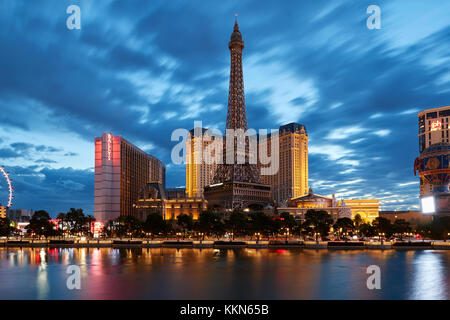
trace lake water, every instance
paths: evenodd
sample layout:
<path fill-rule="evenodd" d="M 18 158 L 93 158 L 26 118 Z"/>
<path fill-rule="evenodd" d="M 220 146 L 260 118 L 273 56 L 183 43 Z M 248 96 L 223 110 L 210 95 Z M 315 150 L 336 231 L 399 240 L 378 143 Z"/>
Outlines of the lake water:
<path fill-rule="evenodd" d="M 245 249 L 224 250 L 210 249 L 178 249 L 164 248 L 146 249 L 78 248 L 74 249 L 0 248 L 0 299 L 450 299 L 450 250 L 373 250 Z M 381 290 L 368 290 L 367 285 L 367 269 L 368 265 L 378 265 L 381 271 Z M 81 289 L 68 290 L 66 282 L 69 276 L 66 272 L 69 265 L 79 265 L 81 273 Z"/>

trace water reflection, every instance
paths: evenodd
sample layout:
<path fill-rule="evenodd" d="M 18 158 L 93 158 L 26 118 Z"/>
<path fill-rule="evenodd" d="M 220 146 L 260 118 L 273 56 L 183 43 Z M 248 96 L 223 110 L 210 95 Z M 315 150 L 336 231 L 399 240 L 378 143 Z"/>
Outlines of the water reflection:
<path fill-rule="evenodd" d="M 410 299 L 441 299 L 447 296 L 447 292 L 449 285 L 449 281 L 445 277 L 444 273 L 447 272 L 447 278 L 448 276 L 448 265 L 444 265 L 444 259 L 446 256 L 438 253 L 438 254 L 430 250 L 426 250 L 418 253 L 414 263 L 415 272 L 413 272 L 412 287 Z"/>
<path fill-rule="evenodd" d="M 48 280 L 47 269 L 47 263 L 46 259 L 47 255 L 45 250 L 42 248 L 39 252 L 39 258 L 40 263 L 38 267 L 37 277 L 36 282 L 37 283 L 36 287 L 38 288 L 37 297 L 39 299 L 44 299 L 48 296 L 49 290 Z M 56 263 L 57 263 L 58 259 L 54 257 L 52 258 L 54 258 Z"/>
<path fill-rule="evenodd" d="M 0 248 L 0 299 L 7 299 L 292 299 L 449 299 L 450 273 L 450 251 L 347 250 L 279 249 L 186 249 L 164 248 L 124 249 L 100 248 L 19 249 Z M 366 267 L 373 264 L 380 266 L 382 273 L 382 290 L 368 290 L 366 284 L 367 276 Z M 81 267 L 81 290 L 68 290 L 66 286 L 66 268 L 73 263 Z"/>

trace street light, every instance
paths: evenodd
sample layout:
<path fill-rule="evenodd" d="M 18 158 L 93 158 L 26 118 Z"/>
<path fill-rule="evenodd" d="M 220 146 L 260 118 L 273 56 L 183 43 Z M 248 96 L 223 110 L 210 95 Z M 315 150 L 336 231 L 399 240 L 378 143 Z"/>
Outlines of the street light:
<path fill-rule="evenodd" d="M 382 246 L 383 244 L 383 242 L 385 233 L 379 233 L 379 236 L 380 240 Z"/>

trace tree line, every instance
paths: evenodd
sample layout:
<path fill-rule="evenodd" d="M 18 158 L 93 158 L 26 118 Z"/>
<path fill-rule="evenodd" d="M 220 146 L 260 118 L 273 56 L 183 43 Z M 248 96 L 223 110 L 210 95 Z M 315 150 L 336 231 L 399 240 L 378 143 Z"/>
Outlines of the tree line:
<path fill-rule="evenodd" d="M 182 237 L 215 237 L 219 238 L 227 233 L 231 238 L 249 236 L 265 237 L 286 236 L 300 236 L 305 238 L 326 239 L 332 233 L 335 237 L 345 239 L 353 236 L 364 237 L 382 236 L 388 238 L 413 232 L 421 234 L 423 238 L 438 239 L 446 239 L 450 229 L 450 217 L 437 217 L 430 223 L 413 228 L 407 221 L 400 219 L 392 223 L 388 219 L 381 217 L 376 218 L 372 223 L 365 223 L 358 214 L 353 219 L 347 218 L 339 218 L 334 222 L 330 214 L 323 210 L 310 210 L 306 212 L 303 221 L 298 220 L 287 212 L 283 212 L 278 215 L 268 215 L 262 212 L 253 212 L 247 213 L 237 210 L 225 217 L 215 212 L 209 211 L 203 211 L 197 220 L 193 220 L 192 216 L 184 214 L 179 215 L 176 220 L 164 220 L 158 212 L 150 212 L 144 222 L 131 215 L 122 216 L 110 221 L 104 226 L 102 236 L 107 237 L 147 237 L 151 238 L 175 236 Z M 57 226 L 52 222 L 48 213 L 44 210 L 36 211 L 30 220 L 30 224 L 26 228 L 29 236 L 62 237 L 67 235 L 78 236 L 92 236 L 91 229 L 91 223 L 96 220 L 93 216 L 84 214 L 82 209 L 71 208 L 68 213 L 60 213 L 57 217 Z M 0 218 L 0 236 L 13 236 L 17 231 L 7 218 Z"/>

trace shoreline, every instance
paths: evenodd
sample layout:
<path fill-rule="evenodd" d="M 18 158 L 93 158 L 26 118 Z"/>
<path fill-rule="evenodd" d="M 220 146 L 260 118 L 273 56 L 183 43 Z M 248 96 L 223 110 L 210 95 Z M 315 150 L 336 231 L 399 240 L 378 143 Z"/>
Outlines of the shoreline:
<path fill-rule="evenodd" d="M 21 241 L 15 240 L 6 241 L 0 242 L 0 247 L 9 248 L 173 248 L 178 249 L 191 248 L 236 249 L 240 248 L 261 249 L 297 249 L 301 248 L 308 249 L 347 250 L 384 250 L 388 249 L 403 250 L 450 250 L 450 242 L 438 242 L 434 241 L 420 242 L 399 242 L 395 243 L 363 242 L 343 242 L 323 241 L 319 242 L 311 241 L 267 241 L 263 240 L 257 241 L 214 241 L 210 240 L 200 241 L 196 240 L 192 241 L 148 240 L 102 240 L 70 241 L 58 240 L 54 242 L 43 240 L 25 240 Z"/>

